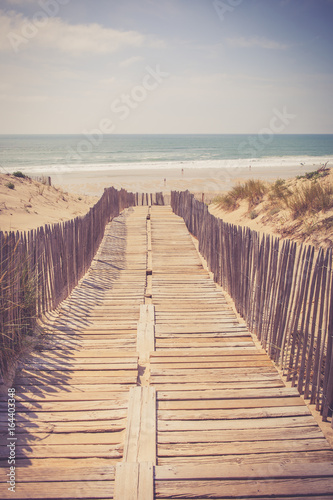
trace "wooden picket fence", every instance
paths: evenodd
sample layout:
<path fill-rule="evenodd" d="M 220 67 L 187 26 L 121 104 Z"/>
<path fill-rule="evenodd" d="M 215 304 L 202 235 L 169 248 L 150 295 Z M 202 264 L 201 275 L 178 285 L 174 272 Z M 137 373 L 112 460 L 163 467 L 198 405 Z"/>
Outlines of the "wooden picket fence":
<path fill-rule="evenodd" d="M 139 206 L 164 205 L 165 203 L 164 198 L 165 198 L 162 192 L 159 192 L 155 193 L 136 193 L 135 196 L 135 206 Z"/>
<path fill-rule="evenodd" d="M 2 377 L 6 376 L 10 365 L 27 340 L 27 336 L 33 332 L 37 318 L 43 314 L 56 308 L 64 298 L 68 296 L 88 269 L 103 237 L 106 224 L 125 208 L 135 205 L 139 195 L 108 187 L 93 208 L 84 216 L 65 222 L 46 226 L 27 232 L 18 232 L 0 233 L 0 360 Z"/>
<path fill-rule="evenodd" d="M 289 240 L 282 241 L 278 238 L 258 233 L 247 228 L 226 223 L 210 214 L 206 205 L 196 199 L 188 192 L 171 192 L 171 204 L 174 212 L 183 218 L 189 230 L 199 241 L 199 250 L 206 259 L 215 279 L 232 297 L 238 312 L 245 320 L 250 331 L 255 333 L 270 356 L 283 370 L 288 379 L 321 412 L 324 421 L 332 415 L 333 403 L 333 310 L 332 249 L 324 250 L 320 248 L 318 252 L 311 246 L 297 244 Z"/>

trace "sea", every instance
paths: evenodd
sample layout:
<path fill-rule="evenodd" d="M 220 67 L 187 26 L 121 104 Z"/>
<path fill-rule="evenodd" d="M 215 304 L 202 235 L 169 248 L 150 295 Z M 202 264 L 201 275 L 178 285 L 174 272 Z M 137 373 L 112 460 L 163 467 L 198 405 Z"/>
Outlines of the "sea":
<path fill-rule="evenodd" d="M 69 135 L 0 135 L 0 172 L 9 174 L 19 170 L 28 175 L 59 177 L 60 172 L 63 179 L 67 175 L 90 178 L 125 174 L 129 175 L 151 172 L 157 178 L 159 171 L 163 177 L 170 177 L 172 172 L 181 172 L 186 171 L 187 175 L 198 176 L 199 171 L 202 179 L 208 171 L 211 178 L 215 172 L 228 171 L 242 173 L 249 169 L 253 172 L 274 172 L 279 171 L 297 173 L 300 168 L 304 171 L 311 171 L 323 164 L 333 167 L 333 135 L 209 135 L 104 135 L 96 132 L 91 134 Z"/>
<path fill-rule="evenodd" d="M 263 137 L 255 135 L 96 135 L 0 135 L 0 164 L 2 169 L 11 173 L 16 170 L 20 170 L 24 173 L 52 175 L 61 165 L 62 171 L 72 172 L 145 169 L 178 168 L 179 164 L 191 168 L 210 168 L 249 166 L 275 167 L 281 163 L 310 165 L 315 162 L 333 163 L 333 135 L 275 135 Z"/>

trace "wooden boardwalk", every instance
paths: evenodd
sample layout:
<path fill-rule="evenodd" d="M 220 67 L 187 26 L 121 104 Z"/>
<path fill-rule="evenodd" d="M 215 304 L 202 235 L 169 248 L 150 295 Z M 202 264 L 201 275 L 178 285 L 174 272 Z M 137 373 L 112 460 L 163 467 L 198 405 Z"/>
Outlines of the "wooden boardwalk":
<path fill-rule="evenodd" d="M 126 211 L 107 227 L 106 236 L 90 270 L 70 298 L 65 301 L 54 321 L 49 321 L 47 338 L 16 375 L 16 493 L 7 490 L 7 409 L 5 399 L 1 403 L 4 446 L 1 453 L 0 498 L 153 500 L 180 499 L 319 499 L 333 499 L 333 453 L 311 414 L 296 390 L 287 388 L 264 351 L 257 348 L 246 327 L 240 323 L 205 269 L 182 219 L 174 215 L 169 207 L 137 207 Z"/>

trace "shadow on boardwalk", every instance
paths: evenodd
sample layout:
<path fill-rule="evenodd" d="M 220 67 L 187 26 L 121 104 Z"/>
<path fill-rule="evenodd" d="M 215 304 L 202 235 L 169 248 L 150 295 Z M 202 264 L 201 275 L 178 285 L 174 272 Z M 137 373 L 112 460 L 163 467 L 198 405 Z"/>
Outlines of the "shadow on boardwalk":
<path fill-rule="evenodd" d="M 102 306 L 106 295 L 119 279 L 121 273 L 126 267 L 126 213 L 116 218 L 108 227 L 103 241 L 90 269 L 68 299 L 62 303 L 53 319 L 45 319 L 39 323 L 43 333 L 34 350 L 21 361 L 17 371 L 14 383 L 17 398 L 16 405 L 16 423 L 15 436 L 17 467 L 26 467 L 31 465 L 31 456 L 34 451 L 34 458 L 49 458 L 57 455 L 54 448 L 46 446 L 44 450 L 39 446 L 48 441 L 52 435 L 58 435 L 59 443 L 63 441 L 60 434 L 74 432 L 81 426 L 83 431 L 89 428 L 89 417 L 94 410 L 94 403 L 81 403 L 81 395 L 94 389 L 93 371 L 89 372 L 91 376 L 86 376 L 88 368 L 95 370 L 101 368 L 88 363 L 83 353 L 93 348 L 106 348 L 103 335 L 89 334 L 89 329 L 94 329 L 94 319 L 91 314 Z M 8 441 L 7 410 L 7 401 L 3 396 L 2 401 L 1 421 L 3 429 L 0 434 L 4 444 L 0 457 L 3 466 L 8 468 L 8 450 L 6 446 Z M 82 414 L 79 410 L 86 408 L 87 412 Z"/>

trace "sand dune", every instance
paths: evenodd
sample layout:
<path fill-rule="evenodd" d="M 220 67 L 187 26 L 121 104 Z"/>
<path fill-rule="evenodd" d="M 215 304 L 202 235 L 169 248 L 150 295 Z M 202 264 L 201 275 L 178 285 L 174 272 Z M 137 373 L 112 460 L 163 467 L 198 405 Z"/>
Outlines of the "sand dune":
<path fill-rule="evenodd" d="M 69 194 L 61 189 L 45 185 L 28 178 L 17 178 L 12 175 L 8 175 L 0 174 L 0 231 L 26 231 L 46 224 L 50 224 L 71 219 L 84 214 L 88 212 L 90 207 L 94 205 L 99 197 L 94 197 L 81 195 Z"/>

